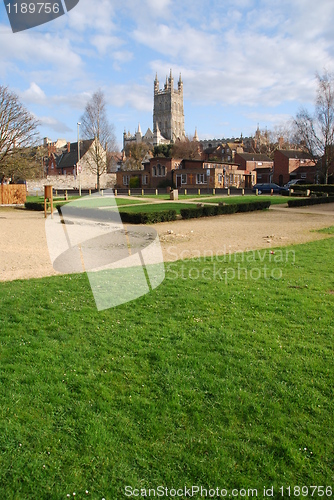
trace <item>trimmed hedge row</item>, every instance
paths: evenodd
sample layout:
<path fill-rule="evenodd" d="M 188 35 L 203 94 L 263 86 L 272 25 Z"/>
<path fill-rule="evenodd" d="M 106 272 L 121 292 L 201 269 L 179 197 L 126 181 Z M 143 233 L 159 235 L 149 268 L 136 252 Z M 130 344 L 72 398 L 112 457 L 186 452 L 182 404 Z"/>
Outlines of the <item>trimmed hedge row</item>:
<path fill-rule="evenodd" d="M 220 215 L 225 214 L 229 214 L 262 210 L 269 208 L 271 203 L 270 201 L 256 201 L 256 202 L 233 204 L 220 204 L 217 206 L 208 206 L 189 208 L 181 209 L 180 212 L 183 219 L 187 219 L 203 217 Z"/>
<path fill-rule="evenodd" d="M 27 210 L 36 211 L 44 211 L 44 200 L 40 201 L 28 202 L 25 202 L 25 207 Z M 58 210 L 58 207 L 68 203 L 68 201 L 60 202 L 55 203 L 55 200 L 53 203 L 54 207 Z M 48 202 L 47 206 L 50 207 L 50 203 Z"/>
<path fill-rule="evenodd" d="M 312 192 L 318 192 L 327 193 L 333 195 L 334 195 L 334 184 L 319 184 L 301 185 L 295 184 L 297 185 L 292 185 L 291 188 L 295 191 L 304 191 L 309 190 Z"/>
<path fill-rule="evenodd" d="M 177 216 L 177 212 L 174 210 L 168 210 L 157 212 L 140 212 L 136 213 L 101 210 L 99 210 L 92 208 L 77 207 L 68 205 L 63 207 L 59 204 L 56 207 L 59 213 L 61 213 L 63 217 L 70 216 L 75 216 L 94 220 L 111 221 L 119 221 L 119 217 L 121 217 L 122 222 L 133 224 L 146 224 L 176 220 Z"/>
<path fill-rule="evenodd" d="M 44 201 L 42 202 L 25 202 L 25 205 L 24 205 L 27 210 L 36 211 L 44 211 Z"/>
<path fill-rule="evenodd" d="M 172 221 L 176 220 L 177 216 L 177 212 L 174 210 L 164 210 L 166 211 L 152 212 L 141 212 L 137 213 L 125 212 L 119 212 L 123 223 L 142 224 L 150 224 L 154 223 Z"/>
<path fill-rule="evenodd" d="M 325 196 L 327 197 L 305 198 L 307 199 L 289 200 L 288 202 L 288 206 L 290 207 L 294 207 L 307 206 L 321 204 L 330 203 L 334 203 L 334 196 Z"/>

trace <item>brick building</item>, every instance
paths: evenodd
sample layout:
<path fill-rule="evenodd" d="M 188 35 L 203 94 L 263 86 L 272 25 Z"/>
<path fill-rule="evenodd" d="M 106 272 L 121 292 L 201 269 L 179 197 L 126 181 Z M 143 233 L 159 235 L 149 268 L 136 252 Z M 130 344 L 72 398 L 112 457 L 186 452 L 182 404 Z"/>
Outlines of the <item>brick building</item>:
<path fill-rule="evenodd" d="M 239 165 L 240 170 L 244 170 L 250 172 L 256 172 L 257 182 L 267 183 L 272 181 L 273 174 L 274 162 L 268 156 L 264 154 L 254 153 L 236 153 L 234 161 Z"/>
<path fill-rule="evenodd" d="M 315 182 L 317 173 L 316 170 L 316 164 L 309 154 L 301 151 L 293 150 L 276 150 L 274 154 L 274 169 L 273 182 L 283 186 L 289 181 L 295 179 L 301 179 L 311 184 Z"/>
<path fill-rule="evenodd" d="M 185 160 L 170 158 L 156 157 L 149 160 L 144 166 L 143 170 L 125 171 L 121 171 L 117 172 L 116 188 L 128 188 L 132 185 L 137 187 L 146 188 L 152 188 L 165 187 L 168 185 L 186 189 L 201 188 L 224 188 L 228 187 L 249 188 L 256 183 L 256 172 L 248 172 L 241 170 L 237 164 L 212 162 L 200 160 Z M 136 182 L 130 180 L 136 178 Z"/>

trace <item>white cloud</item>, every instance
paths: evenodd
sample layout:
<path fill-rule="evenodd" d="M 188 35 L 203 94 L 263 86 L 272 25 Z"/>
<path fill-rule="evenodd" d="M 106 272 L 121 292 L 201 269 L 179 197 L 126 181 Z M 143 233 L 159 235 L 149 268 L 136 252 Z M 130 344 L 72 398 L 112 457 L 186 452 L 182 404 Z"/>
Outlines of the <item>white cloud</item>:
<path fill-rule="evenodd" d="M 37 118 L 41 126 L 46 127 L 52 130 L 57 133 L 62 134 L 69 132 L 72 132 L 72 129 L 68 127 L 65 123 L 58 120 L 53 117 L 48 116 L 44 116 L 38 117 L 39 116 L 35 117 Z"/>
<path fill-rule="evenodd" d="M 42 103 L 43 105 L 47 104 L 47 97 L 43 90 L 34 82 L 32 82 L 28 90 L 21 92 L 21 96 L 24 101 L 29 103 L 33 103 L 41 105 Z"/>

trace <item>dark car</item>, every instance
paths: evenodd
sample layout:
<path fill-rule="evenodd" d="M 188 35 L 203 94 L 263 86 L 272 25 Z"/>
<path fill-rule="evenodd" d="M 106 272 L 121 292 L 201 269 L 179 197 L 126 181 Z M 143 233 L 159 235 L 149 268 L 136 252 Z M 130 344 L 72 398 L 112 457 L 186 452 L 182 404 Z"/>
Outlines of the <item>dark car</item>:
<path fill-rule="evenodd" d="M 288 188 L 279 186 L 279 185 L 272 183 L 258 183 L 253 186 L 252 191 L 255 192 L 258 190 L 258 194 L 271 194 L 271 190 L 275 194 L 279 194 L 283 192 L 288 191 Z"/>
<path fill-rule="evenodd" d="M 292 179 L 294 180 L 290 180 L 284 187 L 291 188 L 295 185 L 305 185 L 309 184 L 308 182 L 302 179 Z"/>

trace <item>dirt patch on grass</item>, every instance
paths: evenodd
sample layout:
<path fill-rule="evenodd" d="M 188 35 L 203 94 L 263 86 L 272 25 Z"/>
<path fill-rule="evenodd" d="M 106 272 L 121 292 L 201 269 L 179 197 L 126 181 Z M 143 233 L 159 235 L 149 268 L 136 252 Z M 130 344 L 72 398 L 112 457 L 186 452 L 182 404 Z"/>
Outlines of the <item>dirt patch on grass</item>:
<path fill-rule="evenodd" d="M 158 232 L 160 239 L 165 261 L 174 261 L 179 259 L 195 257 L 199 255 L 213 255 L 231 252 L 270 248 L 295 244 L 326 238 L 329 235 L 313 232 L 317 229 L 328 227 L 334 224 L 334 205 L 326 205 L 326 212 L 294 210 L 274 207 L 268 211 L 227 215 L 215 217 L 171 222 L 158 224 L 154 226 Z M 49 276 L 58 274 L 52 267 L 48 251 L 45 232 L 45 221 L 43 213 L 26 211 L 21 209 L 0 209 L 0 281 Z"/>

